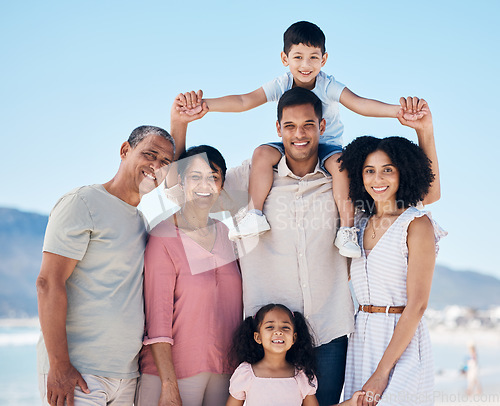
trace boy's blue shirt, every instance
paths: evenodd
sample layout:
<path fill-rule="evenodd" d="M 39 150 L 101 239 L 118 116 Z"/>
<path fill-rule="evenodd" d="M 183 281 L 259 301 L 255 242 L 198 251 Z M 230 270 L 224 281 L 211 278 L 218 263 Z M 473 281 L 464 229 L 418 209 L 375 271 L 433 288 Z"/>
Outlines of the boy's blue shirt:
<path fill-rule="evenodd" d="M 327 144 L 342 146 L 342 136 L 344 127 L 340 119 L 339 112 L 339 104 L 340 96 L 346 85 L 336 81 L 332 75 L 328 75 L 321 71 L 316 78 L 315 88 L 311 90 L 319 97 L 323 105 L 323 117 L 326 122 L 326 129 L 324 133 L 320 138 L 320 142 Z M 278 101 L 283 94 L 293 86 L 293 75 L 288 71 L 283 75 L 278 77 L 262 86 L 266 95 L 267 101 Z"/>

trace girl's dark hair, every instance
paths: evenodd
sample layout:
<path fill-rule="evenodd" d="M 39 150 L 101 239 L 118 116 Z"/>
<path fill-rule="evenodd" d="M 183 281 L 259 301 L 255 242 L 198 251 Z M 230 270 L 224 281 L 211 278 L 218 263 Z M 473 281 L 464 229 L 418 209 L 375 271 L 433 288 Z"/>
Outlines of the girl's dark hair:
<path fill-rule="evenodd" d="M 179 175 L 183 180 L 185 172 L 189 166 L 191 161 L 189 158 L 198 155 L 208 163 L 210 167 L 213 171 L 221 171 L 222 181 L 224 184 L 227 169 L 225 160 L 220 152 L 215 148 L 211 146 L 205 145 L 200 145 L 191 147 L 182 153 L 179 157 L 177 162 Z"/>
<path fill-rule="evenodd" d="M 340 170 L 347 170 L 350 182 L 349 195 L 355 206 L 372 215 L 376 210 L 373 200 L 364 187 L 362 174 L 364 164 L 368 155 L 376 151 L 384 151 L 399 171 L 399 186 L 396 196 L 398 208 L 404 208 L 414 205 L 423 200 L 429 191 L 430 186 L 435 177 L 431 169 L 431 162 L 421 148 L 406 138 L 398 137 L 377 138 L 370 136 L 363 136 L 357 138 L 345 147 L 341 157 L 337 160 L 341 163 Z"/>
<path fill-rule="evenodd" d="M 247 317 L 240 325 L 234 334 L 232 347 L 230 353 L 230 357 L 234 364 L 236 366 L 243 362 L 254 364 L 264 358 L 264 350 L 262 345 L 257 343 L 254 338 L 254 333 L 259 331 L 260 326 L 266 314 L 270 311 L 276 309 L 280 309 L 287 313 L 293 323 L 294 331 L 297 335 L 295 342 L 286 354 L 286 360 L 298 370 L 304 372 L 308 378 L 311 385 L 315 376 L 316 366 L 316 361 L 314 351 L 314 340 L 311 334 L 307 323 L 303 315 L 299 312 L 291 312 L 285 305 L 272 303 L 261 308 L 254 317 Z"/>

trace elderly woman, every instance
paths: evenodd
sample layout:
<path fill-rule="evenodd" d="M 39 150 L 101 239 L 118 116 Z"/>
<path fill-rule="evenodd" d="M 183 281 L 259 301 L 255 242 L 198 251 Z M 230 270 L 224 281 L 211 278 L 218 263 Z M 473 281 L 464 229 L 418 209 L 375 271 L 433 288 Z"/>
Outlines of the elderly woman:
<path fill-rule="evenodd" d="M 382 139 L 361 136 L 348 145 L 343 152 L 341 167 L 349 172 L 350 184 L 350 197 L 361 212 L 356 219 L 356 225 L 360 230 L 359 237 L 362 256 L 352 261 L 351 276 L 355 295 L 360 307 L 356 316 L 355 331 L 349 338 L 345 384 L 345 397 L 350 398 L 356 390 L 366 391 L 362 405 L 433 405 L 433 378 L 434 374 L 430 339 L 423 315 L 429 298 L 438 240 L 446 234 L 432 219 L 430 213 L 417 208 L 420 202 L 424 202 L 434 179 L 429 159 L 419 147 L 405 138 L 393 137 Z"/>
<path fill-rule="evenodd" d="M 191 148 L 182 154 L 178 161 L 179 185 L 183 193 L 183 204 L 178 212 L 162 222 L 152 230 L 145 254 L 144 293 L 145 297 L 146 331 L 140 364 L 142 374 L 138 385 L 136 405 L 141 406 L 163 405 L 208 406 L 225 404 L 228 396 L 229 379 L 233 369 L 226 362 L 232 335 L 242 319 L 242 296 L 241 279 L 232 244 L 227 238 L 228 230 L 224 224 L 209 217 L 210 210 L 216 201 L 223 186 L 226 170 L 226 164 L 220 152 L 214 148 L 203 145 Z"/>

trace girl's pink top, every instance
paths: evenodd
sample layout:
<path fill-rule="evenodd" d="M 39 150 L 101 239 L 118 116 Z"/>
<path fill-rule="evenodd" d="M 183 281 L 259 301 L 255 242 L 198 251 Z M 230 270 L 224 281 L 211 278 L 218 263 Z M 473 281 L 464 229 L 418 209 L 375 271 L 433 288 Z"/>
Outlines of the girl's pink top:
<path fill-rule="evenodd" d="M 203 372 L 224 373 L 233 373 L 227 361 L 232 335 L 242 320 L 242 295 L 241 276 L 236 260 L 233 246 L 227 236 L 228 229 L 223 223 L 216 221 L 216 240 L 212 251 L 205 250 L 170 222 L 166 219 L 152 230 L 145 252 L 144 286 L 146 327 L 144 342 L 140 357 L 141 373 L 159 375 L 152 355 L 150 344 L 164 342 L 172 344 L 172 353 L 174 368 L 178 379 L 190 377 Z"/>
<path fill-rule="evenodd" d="M 271 405 L 276 406 L 301 406 L 305 397 L 316 393 L 317 385 L 317 381 L 315 377 L 311 384 L 303 371 L 296 371 L 295 377 L 283 378 L 266 378 L 256 377 L 250 364 L 243 361 L 237 368 L 231 378 L 229 392 L 236 400 L 246 400 L 246 406 L 253 406 Z"/>

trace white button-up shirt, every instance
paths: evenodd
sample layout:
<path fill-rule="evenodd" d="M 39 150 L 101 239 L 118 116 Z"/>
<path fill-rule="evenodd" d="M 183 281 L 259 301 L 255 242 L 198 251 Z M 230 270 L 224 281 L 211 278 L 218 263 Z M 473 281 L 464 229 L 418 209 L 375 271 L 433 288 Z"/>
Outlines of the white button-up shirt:
<path fill-rule="evenodd" d="M 348 285 L 347 261 L 333 244 L 337 228 L 338 214 L 332 192 L 332 180 L 317 165 L 314 171 L 302 177 L 296 176 L 288 167 L 284 156 L 275 170 L 273 187 L 265 202 L 264 212 L 272 229 L 257 237 L 245 238 L 238 243 L 243 282 L 243 295 L 245 316 L 254 315 L 260 307 L 270 303 L 282 303 L 294 311 L 302 312 L 312 328 L 318 345 L 326 344 L 334 339 L 352 332 L 354 328 L 354 308 Z M 228 171 L 221 200 L 222 208 L 233 213 L 246 204 L 250 166 L 248 161 Z"/>

